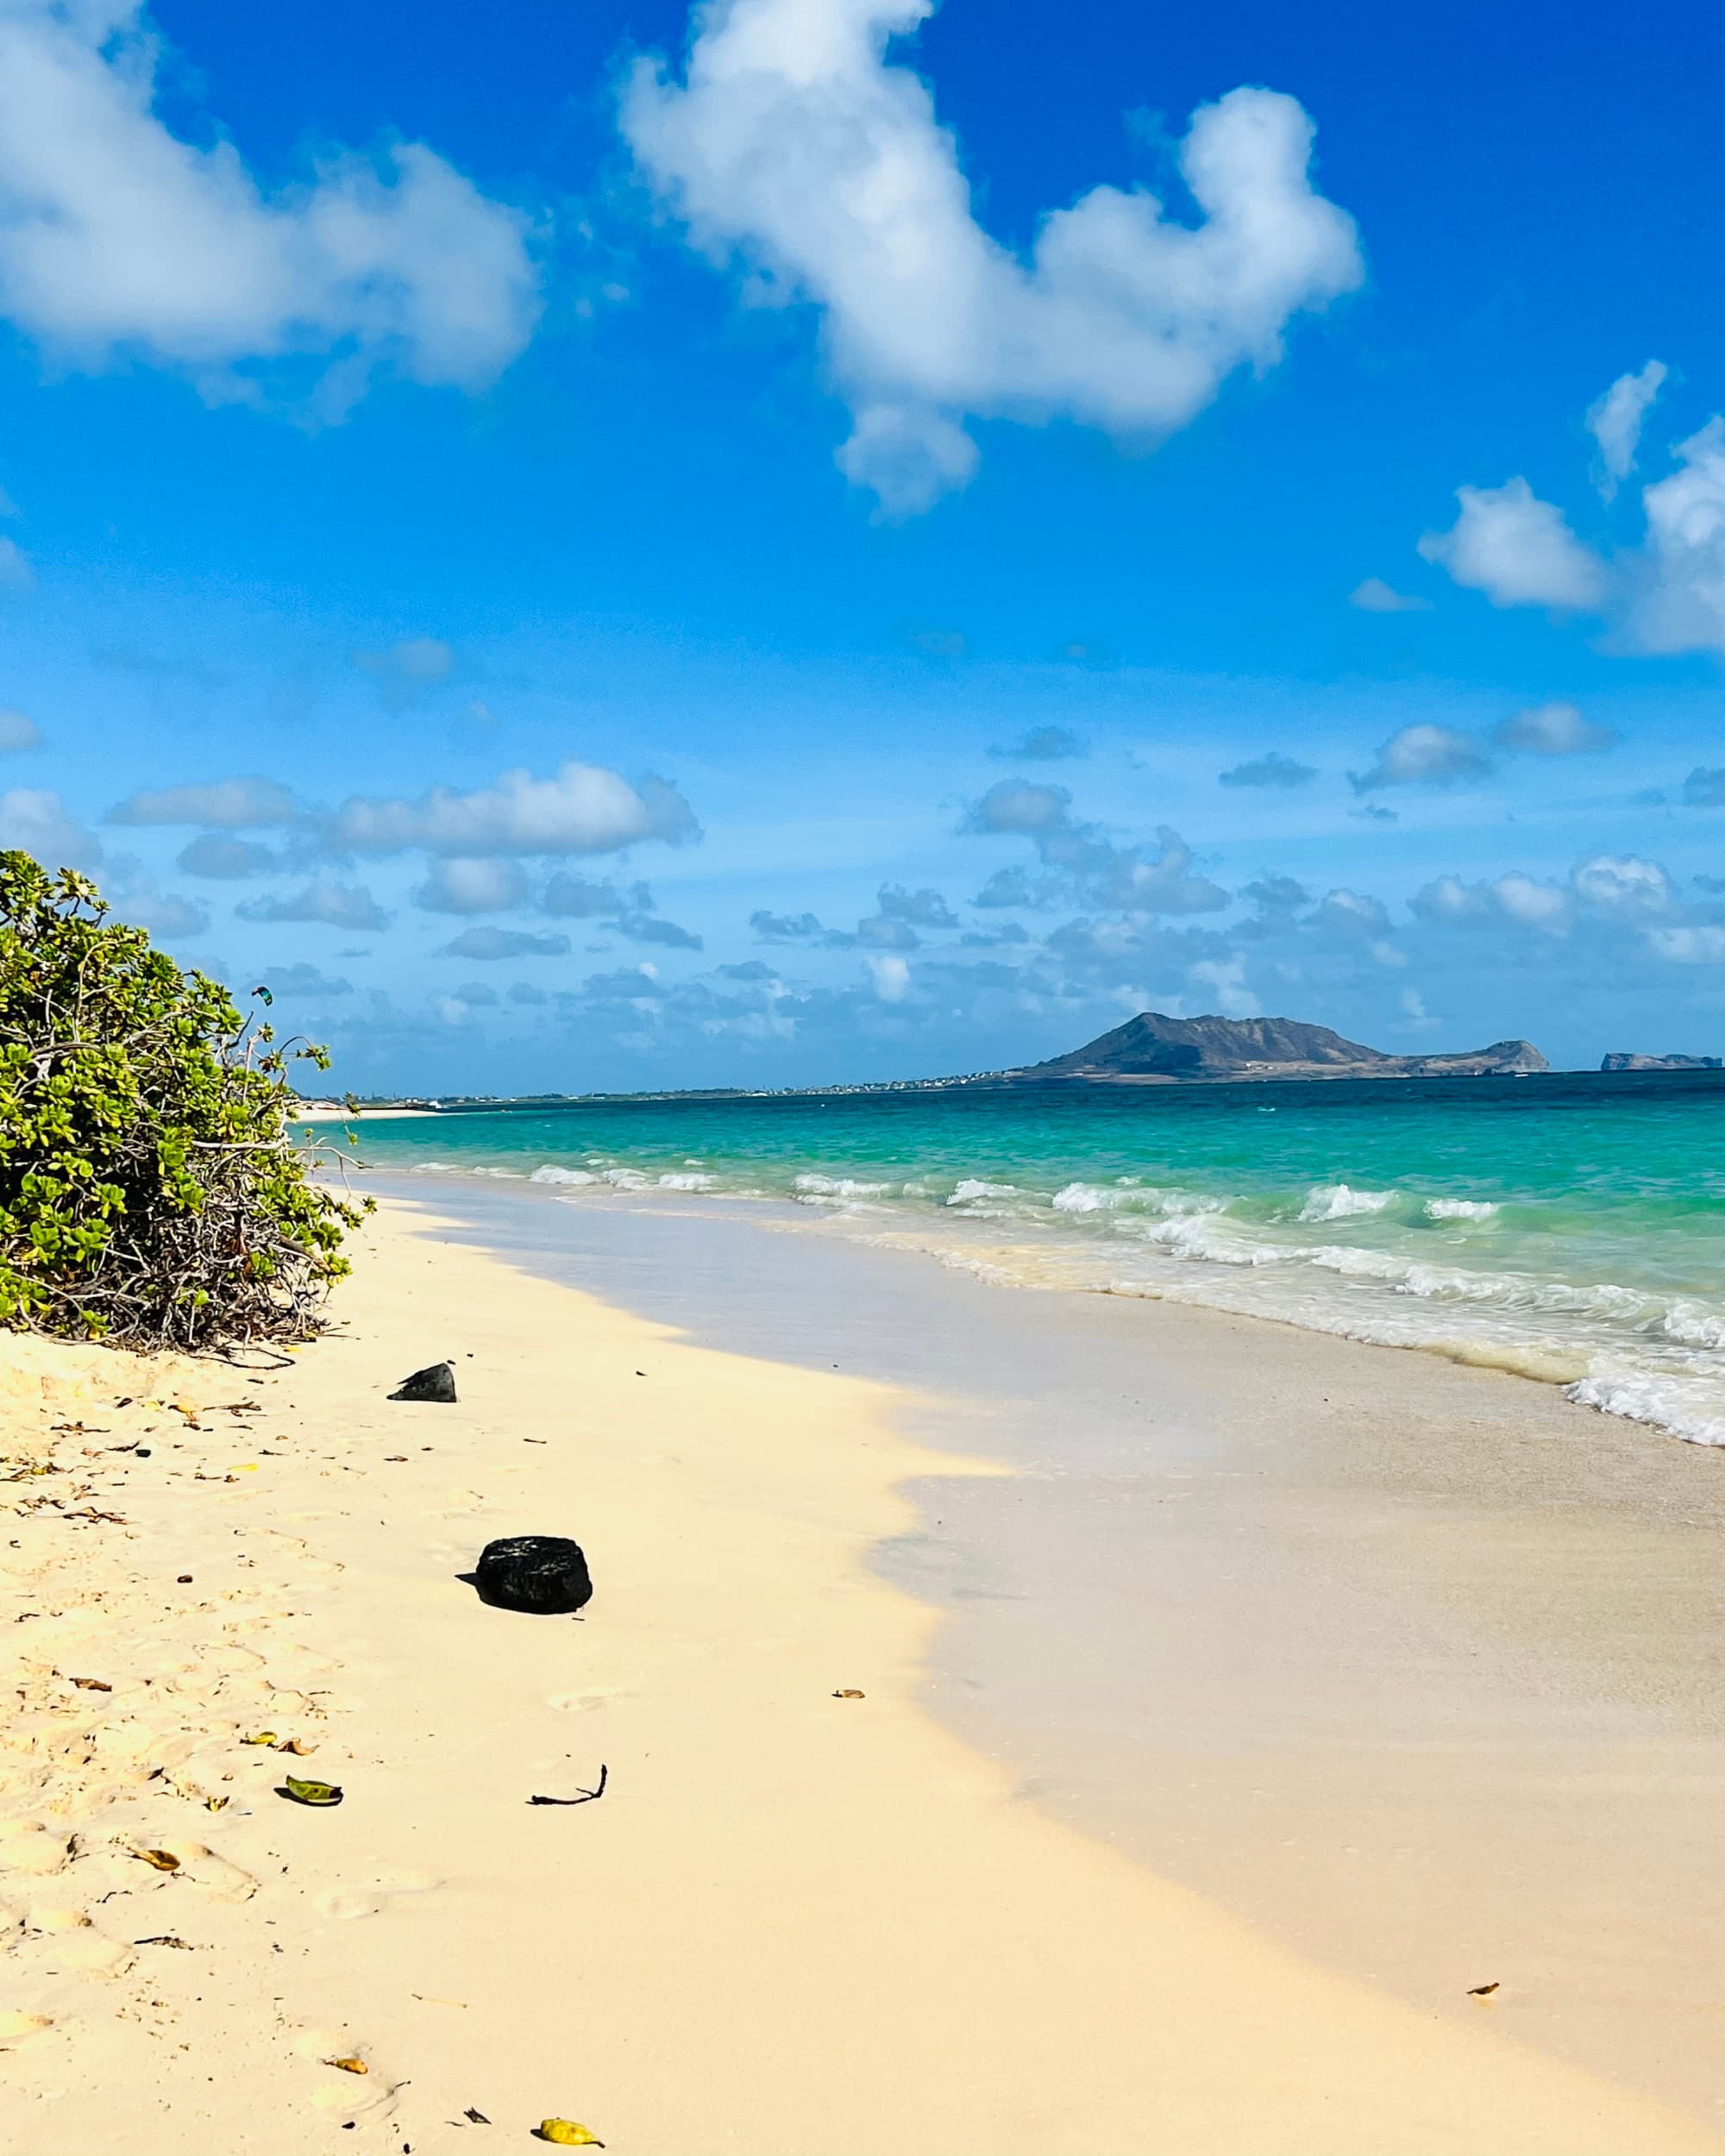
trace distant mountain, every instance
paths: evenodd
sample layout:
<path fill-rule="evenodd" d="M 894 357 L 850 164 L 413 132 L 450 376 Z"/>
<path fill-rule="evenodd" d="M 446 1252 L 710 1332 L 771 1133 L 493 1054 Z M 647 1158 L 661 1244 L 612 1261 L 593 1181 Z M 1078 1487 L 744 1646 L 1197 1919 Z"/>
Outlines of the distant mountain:
<path fill-rule="evenodd" d="M 1670 1070 L 1712 1069 L 1725 1068 L 1725 1058 L 1678 1054 L 1658 1056 L 1626 1052 L 1612 1052 L 1603 1057 L 1600 1068 L 1603 1072 L 1630 1072 Z"/>
<path fill-rule="evenodd" d="M 1405 1056 L 1388 1054 L 1346 1039 L 1327 1028 L 1280 1018 L 1232 1019 L 1213 1015 L 1188 1019 L 1146 1012 L 1070 1054 L 1006 1075 L 1015 1082 L 1084 1081 L 1126 1084 L 1222 1080 L 1496 1075 L 1548 1070 L 1546 1056 L 1525 1039 L 1502 1040 L 1481 1050 L 1449 1054 Z"/>

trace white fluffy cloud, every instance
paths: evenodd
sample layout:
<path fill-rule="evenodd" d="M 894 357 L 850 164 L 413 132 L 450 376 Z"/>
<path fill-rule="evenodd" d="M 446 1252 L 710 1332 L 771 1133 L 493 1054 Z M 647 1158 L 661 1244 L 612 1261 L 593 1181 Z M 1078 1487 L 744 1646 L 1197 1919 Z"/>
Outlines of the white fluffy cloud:
<path fill-rule="evenodd" d="M 1142 843 L 1120 847 L 1107 838 L 1099 825 L 1074 818 L 1068 788 L 1007 779 L 989 788 L 968 811 L 960 828 L 968 834 L 1026 837 L 1060 890 L 1075 900 L 1107 911 L 1149 914 L 1178 914 L 1220 910 L 1228 903 L 1227 893 L 1195 869 L 1193 852 L 1178 833 L 1166 825 L 1157 828 L 1155 849 Z M 1019 904 L 1019 898 L 996 896 L 983 903 Z"/>
<path fill-rule="evenodd" d="M 379 856 L 416 848 L 453 856 L 574 856 L 613 852 L 649 838 L 678 844 L 699 835 L 689 804 L 672 784 L 649 775 L 633 786 L 615 771 L 570 761 L 551 778 L 537 779 L 524 768 L 507 773 L 492 787 L 463 793 L 436 787 L 416 799 L 352 797 L 337 812 L 329 832 L 333 844 L 344 850 Z"/>
<path fill-rule="evenodd" d="M 1579 862 L 1572 873 L 1572 881 L 1578 895 L 1590 906 L 1606 912 L 1636 917 L 1663 912 L 1672 905 L 1674 894 L 1670 876 L 1661 864 L 1635 856 L 1615 856 L 1601 854 Z"/>
<path fill-rule="evenodd" d="M 1669 372 L 1662 362 L 1651 359 L 1639 373 L 1619 377 L 1587 411 L 1585 423 L 1598 447 L 1602 472 L 1602 491 L 1609 499 L 1614 496 L 1619 484 L 1634 468 L 1645 417 L 1658 396 Z"/>
<path fill-rule="evenodd" d="M 1612 747 L 1620 738 L 1613 730 L 1586 718 L 1573 702 L 1552 701 L 1518 711 L 1495 729 L 1493 738 L 1497 746 L 1514 752 L 1553 757 L 1598 752 Z"/>
<path fill-rule="evenodd" d="M 1373 764 L 1366 772 L 1350 775 L 1355 791 L 1363 793 L 1390 786 L 1449 784 L 1484 775 L 1490 765 L 1475 741 L 1466 734 L 1435 724 L 1421 724 L 1403 728 L 1383 744 Z"/>
<path fill-rule="evenodd" d="M 88 870 L 101 863 L 104 850 L 98 840 L 66 811 L 59 795 L 52 791 L 17 788 L 0 793 L 0 847 L 27 851 L 49 869 L 67 867 Z"/>
<path fill-rule="evenodd" d="M 242 363 L 342 349 L 348 397 L 383 360 L 423 383 L 474 387 L 492 379 L 524 347 L 539 311 L 536 280 L 519 214 L 488 198 L 423 144 L 395 143 L 375 160 L 338 149 L 322 158 L 309 182 L 270 193 L 248 171 L 235 146 L 219 135 L 204 147 L 174 135 L 155 110 L 156 40 L 131 0 L 0 0 L 0 312 L 65 361 L 96 367 L 122 354 L 187 369 L 213 383 Z"/>
<path fill-rule="evenodd" d="M 1483 592 L 1493 605 L 1507 607 L 1535 605 L 1566 609 L 1590 609 L 1603 599 L 1607 581 L 1604 564 L 1574 536 L 1559 508 L 1534 496 L 1526 479 L 1517 476 L 1496 489 L 1463 486 L 1456 490 L 1460 516 L 1449 532 L 1426 535 L 1418 544 L 1422 556 L 1443 567 L 1457 584 Z"/>
<path fill-rule="evenodd" d="M 127 825 L 203 825 L 223 829 L 291 825 L 301 820 L 302 812 L 287 787 L 267 778 L 250 775 L 212 782 L 134 793 L 109 812 L 109 823 Z"/>
<path fill-rule="evenodd" d="M 23 711 L 11 708 L 0 709 L 0 753 L 12 753 L 33 749 L 41 745 L 41 735 L 33 720 Z"/>
<path fill-rule="evenodd" d="M 367 887 L 319 879 L 290 894 L 264 898 L 242 905 L 235 910 L 243 918 L 263 923 L 302 923 L 352 930 L 375 931 L 386 927 L 390 918 Z"/>
<path fill-rule="evenodd" d="M 1126 437 L 1157 437 L 1188 423 L 1238 366 L 1275 363 L 1289 320 L 1358 285 L 1364 272 L 1352 221 L 1310 185 L 1311 120 L 1294 99 L 1264 89 L 1239 88 L 1194 114 L 1179 159 L 1202 222 L 1182 225 L 1149 191 L 1101 185 L 1044 217 L 1026 261 L 979 225 L 953 136 L 938 123 L 930 88 L 909 68 L 888 65 L 887 46 L 931 15 L 934 0 L 731 0 L 699 13 L 683 85 L 643 60 L 629 78 L 620 113 L 624 135 L 661 199 L 714 260 L 741 263 L 762 300 L 811 300 L 821 309 L 826 360 L 855 421 L 840 467 L 895 511 L 916 511 L 970 477 L 978 454 L 964 425 L 971 417 L 1072 418 Z"/>
<path fill-rule="evenodd" d="M 454 856 L 433 861 L 425 883 L 414 893 L 414 903 L 427 910 L 465 916 L 516 908 L 526 903 L 528 888 L 525 874 L 518 862 Z"/>
<path fill-rule="evenodd" d="M 1681 468 L 1642 491 L 1647 532 L 1634 610 L 1634 625 L 1642 644 L 1659 653 L 1705 649 L 1725 653 L 1725 422 L 1716 417 L 1675 449 Z"/>

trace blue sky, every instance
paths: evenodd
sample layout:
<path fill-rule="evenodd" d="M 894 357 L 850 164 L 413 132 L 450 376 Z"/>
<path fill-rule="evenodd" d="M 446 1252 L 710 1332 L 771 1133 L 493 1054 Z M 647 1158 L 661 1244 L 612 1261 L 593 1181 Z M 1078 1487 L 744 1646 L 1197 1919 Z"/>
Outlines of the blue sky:
<path fill-rule="evenodd" d="M 1142 1007 L 1304 1016 L 1388 1048 L 1457 1047 L 1525 1032 L 1565 1064 L 1622 1048 L 1718 1052 L 1725 1044 L 1725 312 L 1713 274 L 1725 201 L 1717 13 L 1667 3 L 1638 16 L 1453 4 L 1405 23 L 1357 4 L 1201 11 L 750 0 L 693 17 L 672 5 L 226 9 L 0 0 L 0 840 L 92 868 L 121 913 L 336 1048 L 337 1081 L 361 1091 L 802 1083 L 989 1068 L 1060 1051 Z"/>

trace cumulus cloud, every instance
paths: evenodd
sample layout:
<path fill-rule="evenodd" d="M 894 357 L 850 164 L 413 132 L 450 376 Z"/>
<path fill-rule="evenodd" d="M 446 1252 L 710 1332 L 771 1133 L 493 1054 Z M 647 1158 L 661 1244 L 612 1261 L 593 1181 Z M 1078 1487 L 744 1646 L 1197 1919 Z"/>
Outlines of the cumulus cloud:
<path fill-rule="evenodd" d="M 250 776 L 162 789 L 137 791 L 110 810 L 106 820 L 114 824 L 147 826 L 185 824 L 232 829 L 292 825 L 301 821 L 304 814 L 287 787 L 265 777 Z"/>
<path fill-rule="evenodd" d="M 1403 594 L 1395 589 L 1381 578 L 1371 575 L 1359 583 L 1349 595 L 1349 604 L 1357 610 L 1378 614 L 1391 614 L 1432 611 L 1433 601 L 1424 598 Z"/>
<path fill-rule="evenodd" d="M 1259 1015 L 1263 1006 L 1246 980 L 1246 960 L 1238 953 L 1233 958 L 1199 960 L 1189 968 L 1193 983 L 1214 994 L 1223 1016 L 1237 1018 Z"/>
<path fill-rule="evenodd" d="M 1453 874 L 1440 877 L 1419 890 L 1408 904 L 1415 915 L 1429 921 L 1454 925 L 1479 925 L 1504 922 L 1557 935 L 1567 932 L 1575 914 L 1573 890 L 1561 884 L 1534 879 L 1513 871 L 1491 881 L 1468 882 Z"/>
<path fill-rule="evenodd" d="M 1514 752 L 1551 757 L 1559 757 L 1603 751 L 1615 745 L 1621 738 L 1614 730 L 1585 718 L 1576 705 L 1565 701 L 1553 701 L 1519 711 L 1496 728 L 1492 739 L 1501 748 Z"/>
<path fill-rule="evenodd" d="M 1655 927 L 1648 931 L 1647 941 L 1657 955 L 1669 962 L 1685 965 L 1725 965 L 1725 927 L 1713 923 L 1669 927 Z"/>
<path fill-rule="evenodd" d="M 1516 476 L 1497 489 L 1462 486 L 1456 491 L 1461 513 L 1448 532 L 1427 534 L 1418 543 L 1423 557 L 1443 567 L 1458 585 L 1481 591 L 1493 605 L 1503 607 L 1537 605 L 1567 610 L 1590 610 L 1603 602 L 1608 586 L 1604 563 L 1576 537 L 1559 508 L 1534 496 L 1526 479 Z"/>
<path fill-rule="evenodd" d="M 518 982 L 511 985 L 507 993 L 509 1002 L 520 1006 L 543 1006 L 548 1000 L 547 993 L 536 985 L 526 982 Z"/>
<path fill-rule="evenodd" d="M 1637 856 L 1616 856 L 1602 854 L 1580 862 L 1571 874 L 1576 892 L 1587 904 L 1603 912 L 1628 916 L 1640 916 L 1663 912 L 1672 905 L 1674 896 L 1671 878 L 1662 865 Z"/>
<path fill-rule="evenodd" d="M 1601 490 L 1609 500 L 1615 495 L 1619 485 L 1634 468 L 1644 421 L 1667 377 L 1668 368 L 1658 360 L 1650 360 L 1638 373 L 1626 373 L 1616 379 L 1587 411 L 1585 423 L 1598 446 Z"/>
<path fill-rule="evenodd" d="M 104 856 L 99 840 L 65 808 L 59 794 L 51 791 L 19 788 L 0 793 L 0 847 L 28 852 L 49 869 L 67 867 L 87 871 L 99 865 Z"/>
<path fill-rule="evenodd" d="M 1691 770 L 1684 782 L 1683 799 L 1685 805 L 1692 806 L 1725 806 L 1725 767 L 1697 767 Z"/>
<path fill-rule="evenodd" d="M 776 914 L 761 908 L 750 915 L 750 927 L 759 940 L 769 943 L 789 943 L 812 941 L 825 935 L 823 924 L 812 912 L 795 916 Z"/>
<path fill-rule="evenodd" d="M 1452 784 L 1482 776 L 1490 766 L 1477 743 L 1466 734 L 1435 724 L 1421 724 L 1403 728 L 1379 747 L 1375 763 L 1364 773 L 1350 774 L 1350 784 L 1361 793 L 1392 786 Z"/>
<path fill-rule="evenodd" d="M 1643 555 L 1636 566 L 1630 625 L 1645 649 L 1659 653 L 1703 649 L 1725 653 L 1725 421 L 1716 417 L 1674 449 L 1681 468 L 1642 491 L 1647 530 Z"/>
<path fill-rule="evenodd" d="M 452 992 L 455 999 L 470 1008 L 497 1006 L 500 1000 L 495 988 L 488 984 L 480 982 L 464 983 Z"/>
<path fill-rule="evenodd" d="M 178 856 L 178 865 L 184 873 L 210 880 L 242 880 L 271 873 L 282 864 L 273 849 L 257 842 L 207 831 L 189 843 Z"/>
<path fill-rule="evenodd" d="M 320 157 L 307 181 L 270 194 L 250 175 L 233 142 L 212 132 L 205 147 L 175 135 L 154 108 L 159 40 L 129 0 L 9 0 L 0 13 L 0 311 L 62 362 L 95 370 L 128 356 L 188 371 L 215 393 L 234 394 L 235 369 L 302 354 L 338 355 L 337 401 L 351 401 L 373 369 L 386 363 L 421 383 L 474 388 L 492 379 L 526 344 L 540 304 L 522 216 L 485 196 L 427 146 L 398 141 L 373 159 L 336 148 Z"/>
<path fill-rule="evenodd" d="M 657 912 L 649 885 L 639 881 L 624 888 L 607 881 L 599 881 L 561 871 L 550 879 L 540 899 L 541 910 L 555 918 L 602 920 L 628 940 L 670 948 L 700 950 L 703 938 Z"/>
<path fill-rule="evenodd" d="M 413 893 L 414 903 L 424 910 L 464 915 L 512 909 L 525 903 L 528 894 L 527 877 L 516 861 L 450 856 L 432 861 L 426 881 Z"/>
<path fill-rule="evenodd" d="M 41 735 L 33 720 L 22 711 L 13 708 L 0 708 L 0 753 L 21 752 L 41 746 Z"/>
<path fill-rule="evenodd" d="M 242 904 L 235 910 L 242 918 L 258 922 L 297 922 L 358 931 L 371 931 L 385 929 L 390 918 L 367 887 L 318 878 L 295 893 L 266 897 Z"/>
<path fill-rule="evenodd" d="M 1276 790 L 1294 789 L 1309 784 L 1317 775 L 1315 768 L 1292 759 L 1279 752 L 1272 751 L 1260 758 L 1245 762 L 1219 774 L 1219 783 L 1227 787 Z"/>
<path fill-rule="evenodd" d="M 987 791 L 967 813 L 959 829 L 973 835 L 1016 836 L 1030 839 L 1044 867 L 1063 880 L 1070 894 L 1082 902 L 1111 911 L 1151 913 L 1180 913 L 1216 910 L 1228 904 L 1227 893 L 1195 869 L 1191 850 L 1177 832 L 1164 825 L 1157 828 L 1154 851 L 1146 844 L 1120 846 L 1107 838 L 1098 825 L 1073 817 L 1070 793 L 1065 787 L 1005 779 Z"/>
<path fill-rule="evenodd" d="M 1063 726 L 1050 724 L 1027 730 L 1016 743 L 989 749 L 988 754 L 994 758 L 1029 761 L 1048 761 L 1076 759 L 1088 753 L 1078 737 Z"/>
<path fill-rule="evenodd" d="M 414 799 L 351 797 L 336 812 L 330 829 L 331 843 L 343 850 L 380 856 L 414 848 L 454 856 L 516 855 L 574 856 L 612 852 L 651 838 L 676 845 L 697 837 L 699 830 L 689 805 L 674 785 L 649 774 L 633 786 L 613 770 L 569 761 L 551 778 L 539 779 L 523 768 L 505 773 L 493 787 L 464 793 L 437 787 Z"/>
<path fill-rule="evenodd" d="M 468 927 L 442 948 L 442 955 L 486 962 L 566 956 L 572 947 L 568 937 L 560 933 L 538 934 L 488 924 Z"/>
<path fill-rule="evenodd" d="M 915 927 L 937 930 L 954 929 L 959 926 L 958 918 L 943 895 L 929 887 L 911 893 L 902 887 L 882 884 L 877 894 L 878 912 L 883 918 L 900 921 Z"/>
<path fill-rule="evenodd" d="M 908 963 L 902 956 L 892 955 L 869 958 L 866 961 L 877 995 L 881 1001 L 890 1003 L 901 1001 L 908 992 L 911 978 Z"/>
<path fill-rule="evenodd" d="M 1275 364 L 1290 318 L 1357 286 L 1364 273 L 1352 221 L 1310 186 L 1311 121 L 1295 100 L 1264 89 L 1239 88 L 1194 114 L 1178 161 L 1201 222 L 1181 224 L 1150 191 L 1101 185 L 1042 218 L 1027 260 L 979 226 L 953 136 L 938 124 L 929 86 L 910 69 L 887 64 L 887 46 L 932 12 L 932 0 L 733 0 L 699 13 L 682 85 L 646 60 L 631 72 L 622 102 L 622 131 L 663 204 L 714 261 L 741 264 L 758 299 L 819 306 L 826 362 L 854 417 L 840 467 L 895 512 L 918 511 L 973 474 L 978 454 L 965 426 L 971 418 L 1073 419 L 1123 437 L 1157 438 L 1189 422 L 1238 366 Z"/>

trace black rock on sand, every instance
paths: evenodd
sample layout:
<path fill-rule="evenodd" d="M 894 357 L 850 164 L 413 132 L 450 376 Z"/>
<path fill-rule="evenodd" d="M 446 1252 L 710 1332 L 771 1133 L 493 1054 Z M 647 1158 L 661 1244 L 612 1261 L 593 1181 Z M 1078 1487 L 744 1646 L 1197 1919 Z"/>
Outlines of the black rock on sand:
<path fill-rule="evenodd" d="M 593 1586 L 583 1551 L 574 1540 L 558 1537 L 524 1535 L 492 1540 L 482 1551 L 471 1578 L 482 1600 L 492 1606 L 533 1614 L 569 1614 L 580 1610 L 592 1598 Z"/>
<path fill-rule="evenodd" d="M 457 1398 L 454 1371 L 450 1363 L 444 1362 L 419 1369 L 405 1379 L 388 1398 L 398 1401 L 423 1401 L 454 1404 Z"/>

